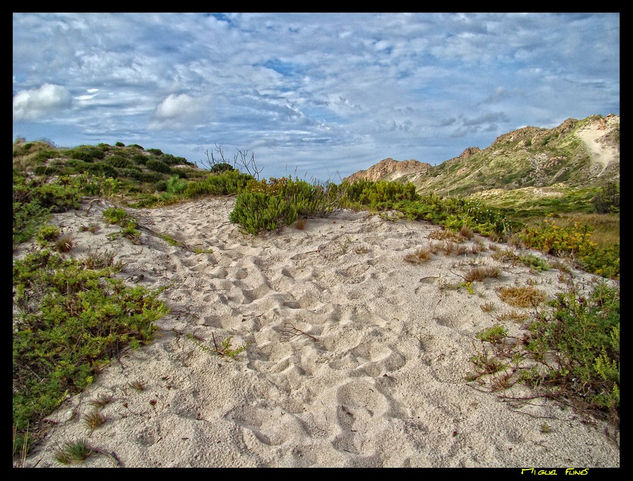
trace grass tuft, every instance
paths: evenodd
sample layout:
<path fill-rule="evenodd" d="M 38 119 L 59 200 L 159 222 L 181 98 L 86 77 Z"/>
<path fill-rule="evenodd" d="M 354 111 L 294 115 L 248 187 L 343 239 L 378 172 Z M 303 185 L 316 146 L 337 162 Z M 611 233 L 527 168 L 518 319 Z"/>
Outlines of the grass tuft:
<path fill-rule="evenodd" d="M 538 306 L 546 300 L 546 294 L 542 291 L 531 286 L 519 287 L 521 286 L 514 286 L 510 287 L 502 287 L 497 290 L 499 296 L 502 301 L 512 306 L 525 308 Z"/>

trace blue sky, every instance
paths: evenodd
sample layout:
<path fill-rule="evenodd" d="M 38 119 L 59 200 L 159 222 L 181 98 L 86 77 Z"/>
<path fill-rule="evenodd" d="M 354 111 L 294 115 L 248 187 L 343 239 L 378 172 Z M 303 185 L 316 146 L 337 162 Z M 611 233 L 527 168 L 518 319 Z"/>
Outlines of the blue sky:
<path fill-rule="evenodd" d="M 13 134 L 31 140 L 45 138 L 60 146 L 122 142 L 157 149 L 198 162 L 218 144 L 230 159 L 238 148 L 253 152 L 264 177 L 291 175 L 335 182 L 388 156 L 400 160 L 415 159 L 435 164 L 458 155 L 468 146 L 487 147 L 499 135 L 524 126 L 554 127 L 566 119 L 620 113 L 620 30 L 618 13 L 473 14 L 447 13 L 241 13 L 235 14 L 131 13 L 13 13 Z"/>

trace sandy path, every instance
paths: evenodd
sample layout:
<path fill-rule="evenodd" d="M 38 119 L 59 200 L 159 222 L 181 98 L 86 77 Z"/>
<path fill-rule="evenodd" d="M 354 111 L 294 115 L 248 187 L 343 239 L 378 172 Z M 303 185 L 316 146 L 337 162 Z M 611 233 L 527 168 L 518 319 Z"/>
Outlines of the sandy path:
<path fill-rule="evenodd" d="M 125 354 L 104 371 L 93 386 L 69 400 L 50 418 L 56 424 L 27 461 L 27 466 L 59 466 L 52 455 L 63 442 L 85 438 L 89 444 L 113 456 L 93 455 L 84 466 L 169 467 L 287 466 L 440 467 L 619 466 L 619 448 L 602 433 L 603 426 L 583 424 L 573 413 L 541 400 L 525 406 L 512 405 L 463 378 L 470 372 L 476 333 L 494 324 L 499 313 L 521 310 L 504 304 L 496 294 L 497 287 L 532 282 L 550 295 L 567 289 L 555 269 L 535 275 L 526 267 L 500 263 L 492 258 L 492 241 L 479 239 L 485 250 L 475 255 L 457 256 L 435 255 L 423 265 L 404 263 L 403 257 L 432 242 L 427 236 L 439 227 L 423 222 L 391 222 L 363 213 L 341 212 L 327 219 L 309 219 L 303 231 L 291 227 L 255 238 L 241 234 L 237 226 L 228 222 L 233 197 L 203 200 L 159 209 L 130 210 L 146 228 L 183 240 L 189 249 L 172 246 L 145 231 L 138 246 L 124 239 L 108 240 L 106 236 L 120 228 L 104 224 L 101 212 L 106 204 L 55 215 L 52 221 L 73 233 L 75 257 L 106 248 L 127 264 L 122 276 L 147 287 L 171 284 L 162 296 L 173 312 L 159 321 L 160 337 L 151 345 Z M 475 284 L 475 293 L 450 288 L 472 264 L 501 266 L 502 277 Z M 115 399 L 102 410 L 107 423 L 89 434 L 81 417 L 93 409 L 89 402 L 104 393 Z M 232 345 L 252 344 L 234 360 L 223 359 L 199 346 L 213 346 L 213 335 L 219 341 L 233 335 Z M 575 271 L 575 283 L 589 285 L 593 276 Z M 100 224 L 101 230 L 95 234 L 78 231 L 81 225 Z M 521 336 L 520 325 L 507 321 L 510 335 Z M 490 302 L 496 309 L 486 314 L 479 306 Z M 130 386 L 135 380 L 144 384 L 142 392 Z M 540 431 L 545 422 L 552 431 Z"/>

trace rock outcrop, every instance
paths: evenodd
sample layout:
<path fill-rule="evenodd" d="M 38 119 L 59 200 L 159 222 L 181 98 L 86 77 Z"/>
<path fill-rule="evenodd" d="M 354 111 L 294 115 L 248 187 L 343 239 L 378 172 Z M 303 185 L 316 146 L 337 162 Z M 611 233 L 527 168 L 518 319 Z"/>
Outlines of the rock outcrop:
<path fill-rule="evenodd" d="M 345 179 L 350 182 L 361 180 L 377 181 L 378 180 L 394 180 L 407 174 L 420 173 L 425 173 L 430 169 L 431 165 L 427 163 L 422 162 L 412 159 L 410 160 L 398 161 L 391 158 L 386 158 L 366 170 L 362 170 L 353 174 Z"/>

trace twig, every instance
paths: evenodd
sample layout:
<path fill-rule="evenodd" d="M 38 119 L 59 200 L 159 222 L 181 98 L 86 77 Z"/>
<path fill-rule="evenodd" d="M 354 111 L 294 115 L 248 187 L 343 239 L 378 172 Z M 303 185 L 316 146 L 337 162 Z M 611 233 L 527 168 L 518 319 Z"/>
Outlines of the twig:
<path fill-rule="evenodd" d="M 300 329 L 296 327 L 293 323 L 289 322 L 285 323 L 290 326 L 288 327 L 285 326 L 283 330 L 281 331 L 288 334 L 292 334 L 291 338 L 292 337 L 299 335 L 304 335 L 314 340 L 314 341 L 318 341 L 319 340 L 315 336 L 311 335 Z"/>

